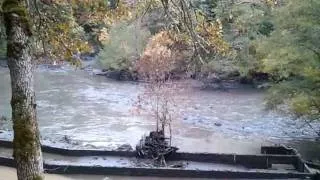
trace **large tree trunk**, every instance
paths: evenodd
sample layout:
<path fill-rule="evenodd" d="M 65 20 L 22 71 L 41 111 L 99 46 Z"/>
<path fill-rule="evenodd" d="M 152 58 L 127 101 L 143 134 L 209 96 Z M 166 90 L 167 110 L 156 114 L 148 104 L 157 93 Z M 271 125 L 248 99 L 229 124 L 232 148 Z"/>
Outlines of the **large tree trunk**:
<path fill-rule="evenodd" d="M 11 105 L 12 107 L 12 115 L 14 134 L 14 151 L 13 155 L 15 159 L 16 163 L 18 180 L 38 180 L 43 178 L 43 165 L 38 126 L 37 122 L 33 72 L 33 65 L 31 55 L 31 39 L 32 35 L 27 11 L 24 0 L 5 0 L 3 4 L 4 17 L 7 37 L 7 47 L 8 65 L 10 70 L 12 93 Z"/>

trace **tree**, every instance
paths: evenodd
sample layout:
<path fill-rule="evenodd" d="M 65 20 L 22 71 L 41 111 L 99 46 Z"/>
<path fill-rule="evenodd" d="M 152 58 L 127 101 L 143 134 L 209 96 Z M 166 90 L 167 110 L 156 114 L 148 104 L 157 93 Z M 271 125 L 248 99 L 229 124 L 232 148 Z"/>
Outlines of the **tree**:
<path fill-rule="evenodd" d="M 146 81 L 145 89 L 142 95 L 138 95 L 138 107 L 151 112 L 151 115 L 156 119 L 156 131 L 152 131 L 149 136 L 143 137 L 136 149 L 138 156 L 147 157 L 155 160 L 156 164 L 160 163 L 160 166 L 166 166 L 165 158 L 170 154 L 175 152 L 177 148 L 172 146 L 171 142 L 172 138 L 172 130 L 171 123 L 174 117 L 174 100 L 177 94 L 178 90 L 172 81 L 170 73 L 174 68 L 176 53 L 174 48 L 170 49 L 174 43 L 174 41 L 170 36 L 168 31 L 162 31 L 153 36 L 148 43 L 145 51 L 142 56 L 137 62 L 136 64 L 138 72 L 142 79 Z M 169 139 L 168 136 L 167 129 L 169 132 Z"/>
<path fill-rule="evenodd" d="M 31 47 L 32 29 L 29 18 L 29 14 L 24 0 L 5 0 L 2 5 L 7 38 L 7 52 L 8 64 L 10 72 L 11 81 L 12 97 L 11 101 L 14 136 L 13 144 L 14 148 L 14 152 L 13 155 L 16 162 L 18 180 L 39 180 L 43 179 L 43 164 L 37 118 L 35 97 L 33 72 L 34 68 L 31 53 Z"/>
<path fill-rule="evenodd" d="M 290 111 L 299 117 L 311 119 L 320 119 L 320 32 L 320 1 L 316 0 L 308 0 L 304 1 L 296 0 L 285 1 L 286 5 L 276 9 L 273 15 L 273 19 L 275 26 L 275 31 L 270 34 L 270 37 L 266 37 L 259 45 L 257 51 L 257 56 L 262 62 L 264 71 L 272 75 L 275 85 L 269 90 L 268 104 L 270 108 L 275 108 L 282 104 L 287 104 Z"/>
<path fill-rule="evenodd" d="M 11 100 L 14 137 L 13 143 L 14 147 L 14 151 L 13 155 L 16 162 L 18 180 L 38 180 L 43 179 L 43 163 L 41 150 L 40 137 L 37 119 L 33 74 L 35 62 L 38 51 L 43 50 L 44 55 L 54 59 L 59 59 L 72 60 L 72 54 L 79 50 L 81 52 L 88 50 L 87 44 L 81 29 L 75 20 L 79 12 L 80 6 L 96 7 L 102 7 L 104 4 L 102 0 L 98 2 L 98 5 L 92 3 L 96 1 L 80 1 L 76 0 L 72 1 L 48 0 L 35 1 L 23 0 L 5 0 L 0 2 L 2 5 L 2 14 L 6 31 L 7 43 L 7 57 L 11 80 L 12 98 Z M 98 17 L 93 17 L 93 19 L 99 18 L 101 14 L 100 12 Z M 117 15 L 116 13 L 112 17 Z"/>

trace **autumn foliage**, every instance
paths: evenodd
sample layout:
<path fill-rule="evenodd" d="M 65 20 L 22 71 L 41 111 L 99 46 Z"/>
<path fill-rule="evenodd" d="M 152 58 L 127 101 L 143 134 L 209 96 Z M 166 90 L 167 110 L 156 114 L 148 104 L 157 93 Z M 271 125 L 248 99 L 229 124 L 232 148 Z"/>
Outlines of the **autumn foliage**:
<path fill-rule="evenodd" d="M 164 31 L 163 31 L 152 37 L 147 46 L 142 56 L 138 62 L 137 65 L 137 69 L 140 75 L 143 78 L 148 81 L 165 81 L 166 77 L 169 75 L 170 71 L 174 68 L 174 64 L 175 60 L 173 56 L 173 52 L 170 50 L 170 46 L 174 43 L 170 38 L 168 32 Z"/>
<path fill-rule="evenodd" d="M 151 38 L 147 45 L 147 46 L 139 61 L 137 62 L 136 67 L 137 70 L 143 80 L 146 81 L 145 87 L 145 91 L 138 97 L 138 101 L 139 105 L 150 112 L 156 120 L 156 129 L 165 132 L 165 129 L 168 128 L 171 136 L 171 122 L 175 113 L 174 112 L 175 97 L 177 92 L 177 87 L 171 77 L 170 73 L 175 67 L 176 60 L 175 55 L 178 52 L 170 48 L 176 43 L 172 39 L 168 31 L 161 31 Z"/>

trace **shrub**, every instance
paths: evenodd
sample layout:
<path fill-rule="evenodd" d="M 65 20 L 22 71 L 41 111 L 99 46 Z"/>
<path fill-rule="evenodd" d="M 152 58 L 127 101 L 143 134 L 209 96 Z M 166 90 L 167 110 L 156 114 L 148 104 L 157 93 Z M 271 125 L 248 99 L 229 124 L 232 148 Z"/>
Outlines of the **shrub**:
<path fill-rule="evenodd" d="M 99 58 L 99 64 L 102 68 L 110 70 L 128 70 L 132 68 L 136 60 L 139 59 L 140 55 L 143 51 L 147 42 L 147 41 L 150 36 L 150 32 L 147 30 L 134 23 L 130 24 L 125 23 L 121 23 L 112 27 L 109 33 L 109 37 L 104 43 L 103 49 L 100 51 Z"/>

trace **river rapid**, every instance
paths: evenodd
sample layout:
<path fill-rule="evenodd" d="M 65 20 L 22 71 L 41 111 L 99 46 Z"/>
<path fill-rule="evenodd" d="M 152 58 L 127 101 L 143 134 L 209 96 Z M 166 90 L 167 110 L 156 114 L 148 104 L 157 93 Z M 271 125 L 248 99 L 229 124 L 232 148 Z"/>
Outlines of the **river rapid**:
<path fill-rule="evenodd" d="M 35 81 L 39 124 L 43 142 L 55 146 L 63 146 L 75 148 L 93 148 L 114 149 L 124 144 L 129 144 L 134 148 L 142 136 L 155 128 L 155 120 L 147 113 L 139 114 L 133 113 L 132 110 L 139 94 L 143 91 L 144 85 L 140 83 L 114 81 L 101 76 L 94 75 L 92 71 L 76 70 L 72 67 L 65 65 L 60 68 L 54 69 L 39 66 L 35 74 Z M 264 110 L 264 91 L 244 87 L 225 91 L 205 91 L 191 83 L 177 94 L 179 100 L 175 108 L 177 113 L 173 123 L 173 144 L 179 147 L 181 151 L 198 152 L 240 153 L 242 154 L 259 153 L 261 145 L 280 144 L 290 145 L 297 148 L 306 159 L 320 159 L 320 143 L 315 140 L 316 134 L 300 120 L 295 120 L 287 116 Z M 8 68 L 0 68 L 0 114 L 10 118 L 11 114 L 10 101 L 10 77 Z M 11 122 L 0 122 L 0 139 L 12 139 Z M 313 126 L 320 129 L 320 124 L 314 122 Z"/>

